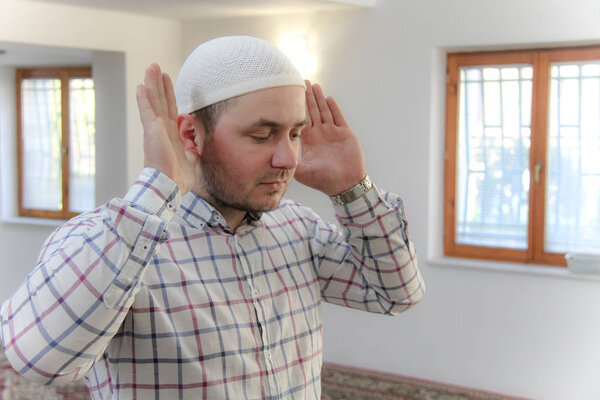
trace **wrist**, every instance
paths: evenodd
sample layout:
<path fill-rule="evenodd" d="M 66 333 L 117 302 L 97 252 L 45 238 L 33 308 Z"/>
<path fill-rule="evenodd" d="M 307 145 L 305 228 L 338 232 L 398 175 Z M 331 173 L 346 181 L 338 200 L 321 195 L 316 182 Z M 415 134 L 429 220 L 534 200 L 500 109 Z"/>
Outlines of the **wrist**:
<path fill-rule="evenodd" d="M 347 204 L 361 197 L 371 190 L 373 186 L 372 182 L 369 176 L 367 174 L 360 182 L 351 188 L 336 195 L 330 196 L 330 199 L 337 205 L 342 205 Z"/>

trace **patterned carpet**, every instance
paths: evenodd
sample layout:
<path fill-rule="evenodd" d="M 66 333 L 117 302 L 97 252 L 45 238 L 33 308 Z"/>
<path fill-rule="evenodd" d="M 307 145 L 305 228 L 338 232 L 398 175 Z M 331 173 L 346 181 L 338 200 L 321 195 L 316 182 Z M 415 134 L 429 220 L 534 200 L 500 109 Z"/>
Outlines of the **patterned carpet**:
<path fill-rule="evenodd" d="M 525 399 L 474 390 L 462 387 L 454 386 L 375 371 L 349 367 L 330 363 L 326 363 L 323 368 L 322 379 L 323 400 L 525 400 Z"/>
<path fill-rule="evenodd" d="M 323 367 L 322 378 L 323 400 L 513 400 L 517 398 L 481 392 L 403 377 L 374 371 L 370 371 L 327 363 Z M 77 383 L 66 386 L 56 387 L 38 386 L 17 375 L 7 363 L 4 355 L 0 350 L 0 400 L 90 400 L 89 394 L 83 383 Z"/>

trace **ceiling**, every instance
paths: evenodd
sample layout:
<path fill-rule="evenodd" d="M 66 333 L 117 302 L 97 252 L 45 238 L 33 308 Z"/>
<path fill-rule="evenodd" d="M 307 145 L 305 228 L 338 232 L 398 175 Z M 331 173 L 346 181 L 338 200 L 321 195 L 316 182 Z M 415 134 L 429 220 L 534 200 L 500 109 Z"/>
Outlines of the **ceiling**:
<path fill-rule="evenodd" d="M 377 0 L 33 0 L 39 2 L 69 5 L 95 9 L 108 10 L 154 16 L 183 21 L 198 20 L 210 18 L 218 18 L 273 15 L 305 12 L 330 11 L 361 7 L 374 7 Z"/>
<path fill-rule="evenodd" d="M 100 9 L 154 16 L 184 21 L 197 20 L 211 18 L 218 18 L 271 15 L 323 11 L 333 11 L 351 8 L 369 8 L 375 6 L 376 0 L 33 0 L 40 2 L 69 5 L 94 9 Z M 91 62 L 92 52 L 87 50 L 6 42 L 0 42 L 0 65 L 50 66 L 55 65 L 85 65 Z"/>

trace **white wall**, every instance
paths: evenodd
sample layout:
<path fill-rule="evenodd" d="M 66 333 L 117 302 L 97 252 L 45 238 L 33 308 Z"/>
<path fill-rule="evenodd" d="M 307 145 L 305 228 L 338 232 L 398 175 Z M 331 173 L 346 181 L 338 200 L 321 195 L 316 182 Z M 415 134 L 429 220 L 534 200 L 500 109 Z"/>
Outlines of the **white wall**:
<path fill-rule="evenodd" d="M 122 195 L 141 169 L 143 164 L 142 133 L 135 101 L 135 86 L 143 80 L 144 70 L 150 63 L 156 61 L 168 72 L 176 72 L 181 64 L 181 27 L 179 23 L 162 19 L 52 5 L 42 2 L 32 2 L 25 0 L 0 0 L 0 42 L 7 42 L 76 48 L 93 50 L 92 60 L 94 77 L 99 86 L 97 90 L 97 165 L 98 173 L 97 200 L 101 202 L 118 195 Z M 33 267 L 42 242 L 55 227 L 46 225 L 7 222 L 0 220 L 0 302 L 7 298 Z M 10 99 L 14 97 L 14 79 L 13 68 L 0 68 L 0 135 L 3 139 L 0 145 L 0 155 L 15 155 L 14 144 L 5 141 L 5 134 L 15 137 L 14 111 Z M 10 181 L 14 175 L 6 168 L 0 170 L 0 196 L 4 205 L 16 196 Z"/>
<path fill-rule="evenodd" d="M 124 52 L 94 51 L 92 58 L 92 69 L 95 86 L 96 140 L 95 144 L 96 148 L 95 204 L 103 204 L 115 196 L 120 196 L 127 191 L 129 184 L 127 174 L 127 145 L 127 87 L 125 77 L 126 65 Z"/>
<path fill-rule="evenodd" d="M 184 54 L 203 40 L 226 34 L 250 34 L 277 42 L 282 34 L 291 31 L 306 31 L 321 68 L 314 77 L 339 101 L 365 148 L 369 173 L 380 186 L 403 195 L 408 213 L 411 233 L 420 255 L 420 264 L 429 290 L 421 304 L 401 317 L 390 318 L 358 312 L 328 305 L 324 307 L 324 356 L 326 360 L 442 381 L 537 399 L 600 399 L 600 312 L 600 282 L 592 280 L 580 280 L 548 274 L 527 274 L 479 268 L 463 268 L 473 263 L 457 261 L 454 267 L 431 261 L 441 256 L 441 234 L 445 49 L 488 48 L 507 48 L 600 42 L 600 2 L 593 0 L 565 2 L 554 0 L 508 0 L 416 1 L 378 0 L 376 9 L 304 16 L 228 20 L 184 24 Z M 331 213 L 327 198 L 296 185 L 289 194 L 327 216 Z"/>

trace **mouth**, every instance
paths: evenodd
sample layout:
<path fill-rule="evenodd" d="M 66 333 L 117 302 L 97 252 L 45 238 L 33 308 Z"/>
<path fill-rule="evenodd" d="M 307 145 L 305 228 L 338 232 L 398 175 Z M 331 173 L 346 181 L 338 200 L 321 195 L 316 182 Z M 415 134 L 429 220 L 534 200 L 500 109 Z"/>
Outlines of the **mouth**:
<path fill-rule="evenodd" d="M 271 173 L 264 176 L 259 181 L 259 186 L 265 188 L 266 190 L 275 192 L 285 190 L 291 179 L 292 174 L 291 174 L 286 170 L 281 170 L 274 173 Z"/>
<path fill-rule="evenodd" d="M 286 180 L 277 180 L 275 181 L 263 182 L 259 184 L 269 190 L 278 190 L 284 188 L 286 184 Z"/>

